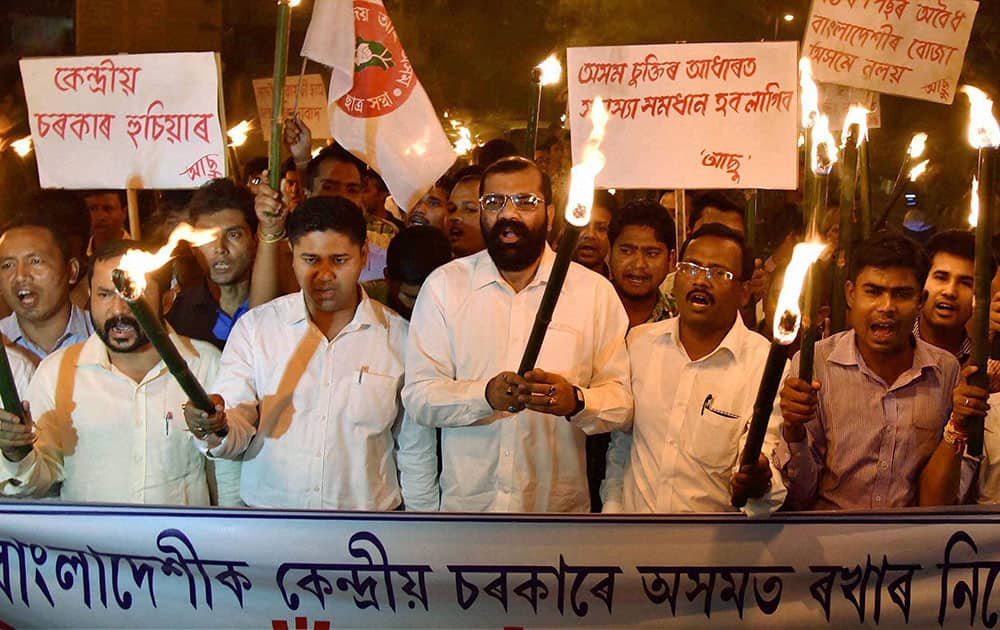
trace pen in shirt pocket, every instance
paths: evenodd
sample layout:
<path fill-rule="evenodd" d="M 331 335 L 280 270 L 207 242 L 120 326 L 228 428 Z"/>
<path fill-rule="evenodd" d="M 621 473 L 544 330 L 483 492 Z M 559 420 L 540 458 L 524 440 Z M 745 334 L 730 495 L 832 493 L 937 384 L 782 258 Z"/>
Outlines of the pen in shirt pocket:
<path fill-rule="evenodd" d="M 164 419 L 165 429 L 165 436 L 169 437 L 170 424 L 173 419 L 172 412 L 168 411 L 165 415 Z"/>
<path fill-rule="evenodd" d="M 365 365 L 360 368 L 358 375 L 358 384 L 362 383 L 363 376 L 369 371 L 369 369 L 367 365 Z"/>

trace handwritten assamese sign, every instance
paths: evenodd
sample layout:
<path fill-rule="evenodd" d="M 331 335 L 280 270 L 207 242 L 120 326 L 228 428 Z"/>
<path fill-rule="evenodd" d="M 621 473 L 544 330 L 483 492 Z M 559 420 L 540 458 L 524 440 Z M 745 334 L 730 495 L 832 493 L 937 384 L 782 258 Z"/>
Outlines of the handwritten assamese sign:
<path fill-rule="evenodd" d="M 576 48 L 568 49 L 569 110 L 574 162 L 578 162 L 589 131 L 589 112 L 596 96 L 602 97 L 611 117 L 602 149 L 608 160 L 596 183 L 600 188 L 748 188 L 793 189 L 797 186 L 797 45 L 793 42 L 767 43 L 725 43 Z"/>
<path fill-rule="evenodd" d="M 1000 512 L 946 514 L 916 511 L 876 514 L 797 514 L 756 521 L 733 515 L 670 516 L 393 514 L 95 506 L 50 503 L 0 502 L 0 627 L 259 628 L 430 628 L 659 627 L 838 628 L 859 626 L 994 627 L 1000 614 L 997 579 L 1000 575 Z"/>
<path fill-rule="evenodd" d="M 299 118 L 309 127 L 312 139 L 326 139 L 331 137 L 328 112 L 327 93 L 323 78 L 320 74 L 307 74 L 302 77 L 301 87 L 299 83 L 299 75 L 286 77 L 282 119 L 291 114 L 297 102 Z M 253 79 L 253 85 L 259 120 L 261 129 L 265 130 L 264 137 L 266 143 L 270 141 L 269 133 L 272 113 L 273 79 L 269 78 Z"/>
<path fill-rule="evenodd" d="M 226 152 L 220 119 L 219 72 L 216 53 L 172 53 L 107 56 L 22 59 L 20 63 L 29 114 L 29 120 L 42 188 L 194 188 L 214 178 L 225 176 Z"/>
<path fill-rule="evenodd" d="M 979 3 L 973 0 L 815 0 L 806 27 L 802 53 L 811 58 L 815 80 L 863 88 L 879 92 L 950 104 L 955 96 L 966 50 Z"/>

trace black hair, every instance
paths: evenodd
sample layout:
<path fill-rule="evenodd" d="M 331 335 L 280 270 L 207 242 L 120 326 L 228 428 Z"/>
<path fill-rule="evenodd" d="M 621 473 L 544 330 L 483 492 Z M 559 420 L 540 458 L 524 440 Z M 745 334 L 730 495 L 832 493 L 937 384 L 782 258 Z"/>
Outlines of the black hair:
<path fill-rule="evenodd" d="M 64 262 L 68 263 L 72 256 L 66 233 L 58 226 L 59 224 L 49 219 L 45 219 L 41 217 L 26 213 L 21 213 L 16 215 L 2 227 L 2 232 L 5 233 L 11 230 L 21 228 L 34 228 L 46 231 L 50 234 L 61 254 Z"/>
<path fill-rule="evenodd" d="M 316 231 L 333 231 L 346 235 L 351 241 L 360 246 L 366 242 L 366 223 L 362 210 L 352 202 L 342 197 L 319 196 L 306 198 L 289 216 L 286 227 L 289 240 L 294 246 L 305 234 Z"/>
<path fill-rule="evenodd" d="M 684 255 L 690 243 L 699 238 L 706 237 L 715 237 L 731 241 L 739 245 L 741 252 L 741 267 L 739 280 L 748 281 L 752 275 L 754 267 L 752 255 L 742 235 L 725 225 L 713 223 L 706 223 L 689 235 L 681 247 L 677 260 L 683 260 Z"/>
<path fill-rule="evenodd" d="M 134 249 L 153 253 L 153 248 L 139 241 L 121 239 L 123 240 L 113 240 L 103 244 L 93 253 L 88 265 L 87 276 L 88 286 L 92 288 L 92 281 L 96 264 L 111 259 L 121 257 L 128 251 Z M 147 275 L 147 280 L 156 284 L 162 294 L 169 289 L 173 268 L 172 263 L 163 266 Z"/>
<path fill-rule="evenodd" d="M 492 175 L 499 174 L 509 174 L 522 172 L 532 170 L 540 175 L 542 182 L 542 191 L 546 204 L 551 204 L 553 200 L 552 195 L 552 188 L 551 181 L 545 173 L 531 160 L 518 156 L 505 157 L 493 163 L 483 171 L 479 192 L 480 196 L 484 195 L 484 190 L 487 179 Z"/>
<path fill-rule="evenodd" d="M 389 192 L 386 184 L 383 179 L 375 170 L 370 167 L 368 167 L 363 175 L 364 181 L 368 182 L 368 181 L 372 182 L 379 191 L 384 192 Z"/>
<path fill-rule="evenodd" d="M 914 272 L 919 287 L 923 288 L 929 269 L 929 260 L 921 247 L 911 239 L 894 232 L 883 231 L 860 243 L 855 250 L 850 261 L 849 277 L 852 282 L 856 282 L 861 271 L 868 267 L 883 269 L 896 268 L 910 269 Z"/>
<path fill-rule="evenodd" d="M 430 225 L 416 225 L 404 229 L 391 240 L 388 246 L 386 256 L 386 273 L 390 279 L 403 283 L 417 285 L 422 284 L 429 274 L 452 259 L 452 250 L 448 239 L 442 231 Z"/>
<path fill-rule="evenodd" d="M 933 264 L 934 257 L 939 253 L 947 253 L 974 263 L 975 259 L 975 237 L 973 233 L 966 230 L 952 229 L 935 234 L 925 245 L 925 251 L 928 259 L 929 265 Z M 997 268 L 997 261 L 994 253 L 990 254 L 990 278 L 995 275 Z"/>
<path fill-rule="evenodd" d="M 518 156 L 519 152 L 515 146 L 510 142 L 501 138 L 497 138 L 488 141 L 481 147 L 477 151 L 476 163 L 483 168 L 487 168 L 497 161 L 507 157 Z"/>
<path fill-rule="evenodd" d="M 482 180 L 484 169 L 477 165 L 472 165 L 459 169 L 452 177 L 453 182 L 451 187 L 452 189 L 459 184 L 467 182 L 474 181 L 478 183 Z"/>
<path fill-rule="evenodd" d="M 702 217 L 706 208 L 713 207 L 718 209 L 723 212 L 739 213 L 742 219 L 744 208 L 731 199 L 728 195 L 719 191 L 709 191 L 698 195 L 693 199 L 691 212 L 689 218 L 689 226 L 693 227 Z"/>
<path fill-rule="evenodd" d="M 657 241 L 664 243 L 670 251 L 676 249 L 676 232 L 675 224 L 665 209 L 656 202 L 649 200 L 642 200 L 629 203 L 613 216 L 609 229 L 609 242 L 613 245 L 626 226 L 641 226 L 651 228 Z"/>
<path fill-rule="evenodd" d="M 227 178 L 219 178 L 206 183 L 196 190 L 189 203 L 188 208 L 190 213 L 189 220 L 194 225 L 201 216 L 213 214 L 225 210 L 234 209 L 240 211 L 249 227 L 252 235 L 257 233 L 258 219 L 254 210 L 254 198 L 249 190 Z"/>
<path fill-rule="evenodd" d="M 297 172 L 297 167 L 295 161 L 293 157 L 290 157 L 284 161 L 281 166 L 281 176 L 282 180 L 289 172 Z"/>
<path fill-rule="evenodd" d="M 618 203 L 614 195 L 603 189 L 595 190 L 593 205 L 605 208 L 614 217 L 618 211 Z"/>
<path fill-rule="evenodd" d="M 84 191 L 81 195 L 85 201 L 88 197 L 107 194 L 114 195 L 118 198 L 120 206 L 124 209 L 127 208 L 127 201 L 125 192 L 123 190 L 109 189 L 97 189 L 91 190 Z"/>
<path fill-rule="evenodd" d="M 368 169 L 367 165 L 337 143 L 335 143 L 323 148 L 314 158 L 309 161 L 306 171 L 306 190 L 313 191 L 315 179 L 318 175 L 320 165 L 325 161 L 330 160 L 354 166 L 357 170 L 359 175 L 359 180 L 363 178 Z"/>
<path fill-rule="evenodd" d="M 243 181 L 247 182 L 253 177 L 259 176 L 262 172 L 268 168 L 269 164 L 269 159 L 265 156 L 255 156 L 245 163 L 243 171 Z"/>

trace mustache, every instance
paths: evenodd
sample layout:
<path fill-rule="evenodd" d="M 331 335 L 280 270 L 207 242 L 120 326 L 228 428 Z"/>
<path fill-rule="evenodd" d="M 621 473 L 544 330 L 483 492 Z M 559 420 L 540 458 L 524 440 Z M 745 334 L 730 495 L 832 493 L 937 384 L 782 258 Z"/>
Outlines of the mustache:
<path fill-rule="evenodd" d="M 489 240 L 499 241 L 502 232 L 508 229 L 521 239 L 525 239 L 529 237 L 531 233 L 527 225 L 519 221 L 505 218 L 497 221 L 491 229 L 488 235 Z"/>
<path fill-rule="evenodd" d="M 131 327 L 137 332 L 141 334 L 142 330 L 139 323 L 135 318 L 129 316 L 121 315 L 112 317 L 105 322 L 104 329 L 105 335 L 110 336 L 111 329 L 118 326 L 127 327 Z"/>

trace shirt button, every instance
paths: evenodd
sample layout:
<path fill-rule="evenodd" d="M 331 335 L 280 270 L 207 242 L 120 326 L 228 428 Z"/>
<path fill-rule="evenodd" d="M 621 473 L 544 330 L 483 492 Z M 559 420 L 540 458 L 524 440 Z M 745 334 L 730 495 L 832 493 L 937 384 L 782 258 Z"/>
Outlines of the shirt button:
<path fill-rule="evenodd" d="M 880 496 L 876 496 L 874 499 L 876 503 L 880 503 L 882 501 L 882 497 Z"/>
<path fill-rule="evenodd" d="M 504 455 L 505 457 L 509 457 L 511 456 L 511 452 L 509 449 L 505 449 L 504 451 Z"/>
<path fill-rule="evenodd" d="M 884 470 L 887 469 L 888 469 L 888 463 L 884 461 L 880 461 L 882 462 L 879 462 L 879 467 Z"/>

